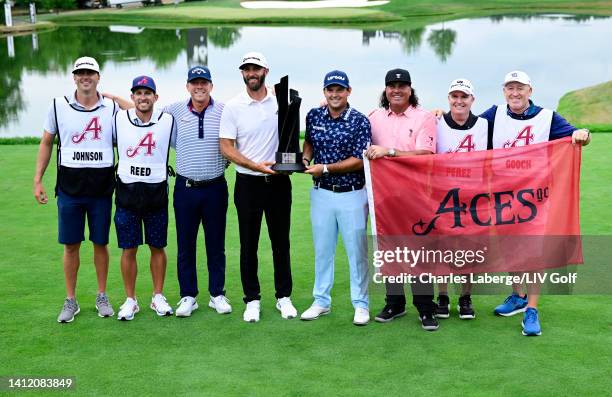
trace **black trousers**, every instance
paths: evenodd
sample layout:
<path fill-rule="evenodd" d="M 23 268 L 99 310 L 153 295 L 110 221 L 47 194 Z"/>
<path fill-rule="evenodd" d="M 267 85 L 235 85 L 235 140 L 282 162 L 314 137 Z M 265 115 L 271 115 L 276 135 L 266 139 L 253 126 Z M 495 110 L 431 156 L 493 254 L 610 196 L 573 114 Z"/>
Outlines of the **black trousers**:
<path fill-rule="evenodd" d="M 434 288 L 433 283 L 423 283 L 416 281 L 411 286 L 413 297 L 413 304 L 421 315 L 425 313 L 434 313 L 436 308 L 436 304 L 433 300 L 434 296 Z M 404 292 L 404 284 L 400 283 L 386 283 L 385 285 L 387 293 L 386 298 L 386 304 L 399 307 L 405 307 L 406 303 L 406 298 Z"/>
<path fill-rule="evenodd" d="M 234 200 L 238 217 L 240 241 L 240 267 L 245 303 L 254 300 L 260 300 L 260 286 L 258 276 L 258 249 L 262 218 L 264 214 L 272 247 L 272 252 L 276 298 L 289 297 L 292 291 L 292 279 L 290 261 L 290 243 L 289 239 L 292 192 L 291 182 L 287 175 L 261 176 L 255 176 L 237 173 L 234 194 Z"/>

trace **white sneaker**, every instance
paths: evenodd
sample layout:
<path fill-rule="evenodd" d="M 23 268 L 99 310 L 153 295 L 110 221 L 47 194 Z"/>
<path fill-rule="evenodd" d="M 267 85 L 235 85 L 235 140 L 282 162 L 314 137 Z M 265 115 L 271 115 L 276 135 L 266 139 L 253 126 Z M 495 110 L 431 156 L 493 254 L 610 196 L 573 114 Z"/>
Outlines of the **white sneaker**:
<path fill-rule="evenodd" d="M 290 297 L 284 297 L 277 300 L 276 307 L 281 313 L 282 319 L 291 319 L 297 317 L 297 311 L 291 301 Z"/>
<path fill-rule="evenodd" d="M 258 322 L 260 318 L 260 301 L 258 300 L 254 300 L 247 303 L 246 306 L 243 316 L 244 321 L 249 322 Z"/>
<path fill-rule="evenodd" d="M 158 316 L 169 316 L 173 314 L 173 310 L 167 302 L 166 298 L 161 294 L 155 294 L 152 299 L 150 306 L 151 309 L 155 311 Z"/>
<path fill-rule="evenodd" d="M 139 307 L 136 300 L 128 297 L 125 302 L 120 308 L 118 315 L 118 320 L 130 321 L 134 319 L 135 314 L 139 312 Z"/>
<path fill-rule="evenodd" d="M 354 319 L 353 320 L 353 324 L 360 326 L 368 324 L 370 320 L 369 309 L 359 307 L 355 309 Z"/>
<path fill-rule="evenodd" d="M 318 319 L 320 316 L 329 314 L 331 310 L 330 308 L 326 308 L 322 307 L 315 303 L 313 303 L 310 308 L 309 308 L 301 314 L 300 319 L 303 320 L 307 321 L 314 320 Z"/>
<path fill-rule="evenodd" d="M 211 296 L 208 306 L 211 308 L 215 309 L 219 314 L 226 314 L 231 313 L 232 309 L 231 305 L 229 304 L 229 300 L 223 295 L 218 295 L 220 296 L 213 297 Z"/>
<path fill-rule="evenodd" d="M 179 301 L 178 306 L 175 313 L 177 317 L 187 317 L 191 316 L 192 312 L 197 309 L 198 309 L 198 305 L 195 298 L 189 296 L 185 296 Z"/>

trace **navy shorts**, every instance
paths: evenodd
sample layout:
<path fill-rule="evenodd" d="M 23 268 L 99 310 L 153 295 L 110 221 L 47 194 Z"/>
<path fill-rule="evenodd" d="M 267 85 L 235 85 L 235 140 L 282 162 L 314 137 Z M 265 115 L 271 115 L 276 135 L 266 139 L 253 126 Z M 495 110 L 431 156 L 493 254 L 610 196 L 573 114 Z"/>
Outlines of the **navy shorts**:
<path fill-rule="evenodd" d="M 107 245 L 109 240 L 109 234 L 111 221 L 112 197 L 74 196 L 64 193 L 59 188 L 57 194 L 58 216 L 58 240 L 60 244 L 74 244 L 79 243 L 85 240 L 84 231 L 86 217 L 89 230 L 89 240 L 96 244 L 103 245 Z"/>
<path fill-rule="evenodd" d="M 143 244 L 142 229 L 144 223 L 145 243 L 155 248 L 164 248 L 167 244 L 168 214 L 168 209 L 164 208 L 155 212 L 149 213 L 142 215 L 121 207 L 116 207 L 114 219 L 116 229 L 119 248 L 126 249 L 135 248 Z"/>

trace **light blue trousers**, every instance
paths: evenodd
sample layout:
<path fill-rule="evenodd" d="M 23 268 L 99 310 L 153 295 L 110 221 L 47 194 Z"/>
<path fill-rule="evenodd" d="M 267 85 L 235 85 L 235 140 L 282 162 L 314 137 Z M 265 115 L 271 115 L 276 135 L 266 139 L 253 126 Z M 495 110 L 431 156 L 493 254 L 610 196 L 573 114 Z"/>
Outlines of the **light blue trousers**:
<path fill-rule="evenodd" d="M 315 255 L 315 281 L 313 292 L 315 303 L 322 307 L 331 307 L 331 291 L 334 280 L 334 260 L 339 232 L 341 233 L 349 263 L 351 300 L 354 307 L 368 308 L 368 279 L 367 238 L 366 233 L 368 210 L 366 189 L 342 193 L 335 193 L 327 190 L 312 188 L 311 193 L 311 218 Z"/>

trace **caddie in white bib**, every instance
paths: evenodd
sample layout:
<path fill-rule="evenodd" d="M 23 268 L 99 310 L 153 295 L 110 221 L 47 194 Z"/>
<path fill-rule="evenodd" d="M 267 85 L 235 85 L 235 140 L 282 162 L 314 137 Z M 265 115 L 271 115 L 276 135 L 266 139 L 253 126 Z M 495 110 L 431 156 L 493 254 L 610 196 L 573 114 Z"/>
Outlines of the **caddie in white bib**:
<path fill-rule="evenodd" d="M 174 119 L 169 113 L 154 112 L 150 121 L 146 124 L 136 123 L 137 118 L 134 110 L 118 111 L 115 120 L 115 128 L 118 158 L 117 185 L 116 204 L 134 211 L 141 211 L 145 209 L 153 210 L 160 206 L 167 205 L 167 188 L 168 160 L 170 145 L 174 123 Z"/>
<path fill-rule="evenodd" d="M 105 98 L 102 101 L 102 105 L 90 110 L 85 110 L 72 105 L 66 97 L 59 97 L 54 99 L 54 110 L 57 127 L 58 137 L 57 163 L 58 169 L 57 185 L 63 192 L 74 195 L 80 195 L 99 196 L 112 194 L 114 183 L 114 160 L 112 126 L 113 115 L 115 111 L 115 103 Z"/>
<path fill-rule="evenodd" d="M 534 117 L 522 119 L 513 118 L 508 113 L 506 104 L 498 105 L 495 117 L 493 135 L 493 148 L 506 148 L 524 146 L 531 144 L 545 142 L 549 140 L 553 112 L 548 109 L 541 109 Z"/>

